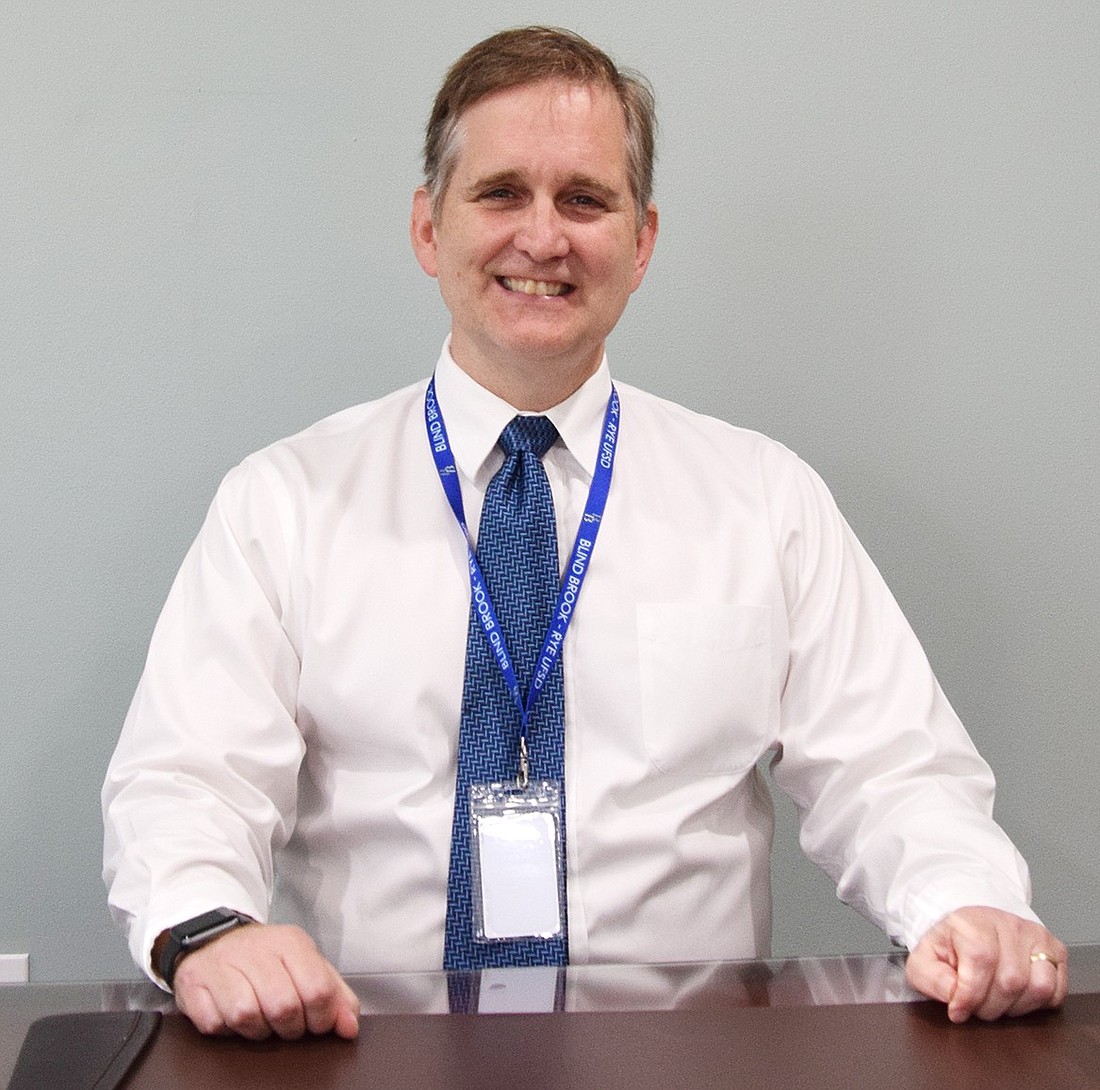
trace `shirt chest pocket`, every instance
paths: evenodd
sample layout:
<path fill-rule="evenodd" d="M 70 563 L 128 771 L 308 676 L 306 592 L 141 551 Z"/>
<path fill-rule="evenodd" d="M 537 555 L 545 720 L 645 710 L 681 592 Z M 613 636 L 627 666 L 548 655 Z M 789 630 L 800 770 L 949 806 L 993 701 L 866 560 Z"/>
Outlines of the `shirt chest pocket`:
<path fill-rule="evenodd" d="M 651 763 L 663 772 L 699 776 L 737 775 L 749 768 L 768 746 L 771 716 L 771 609 L 766 606 L 750 606 L 653 603 L 637 606 L 637 621 L 644 745 Z"/>

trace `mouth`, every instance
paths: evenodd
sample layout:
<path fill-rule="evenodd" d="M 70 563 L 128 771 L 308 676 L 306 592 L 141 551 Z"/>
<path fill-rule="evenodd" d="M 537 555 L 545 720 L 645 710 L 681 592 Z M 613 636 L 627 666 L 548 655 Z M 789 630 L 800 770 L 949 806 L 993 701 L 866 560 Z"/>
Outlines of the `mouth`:
<path fill-rule="evenodd" d="M 497 276 L 497 281 L 505 290 L 533 296 L 558 297 L 570 294 L 575 290 L 573 285 L 565 282 L 528 279 L 504 276 Z"/>

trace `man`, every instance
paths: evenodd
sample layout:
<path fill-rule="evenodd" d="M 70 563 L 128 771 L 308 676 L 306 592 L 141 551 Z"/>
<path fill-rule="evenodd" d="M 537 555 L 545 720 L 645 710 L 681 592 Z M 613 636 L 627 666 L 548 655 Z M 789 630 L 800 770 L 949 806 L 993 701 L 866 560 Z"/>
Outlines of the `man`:
<path fill-rule="evenodd" d="M 453 966 L 451 942 L 471 944 L 469 918 L 454 926 L 448 877 L 479 859 L 457 833 L 473 816 L 459 735 L 488 718 L 526 784 L 528 738 L 533 782 L 560 784 L 566 807 L 539 827 L 566 863 L 551 932 L 573 961 L 680 961 L 766 956 L 769 945 L 768 859 L 773 817 L 756 761 L 771 751 L 775 777 L 801 809 L 803 844 L 851 904 L 910 947 L 909 980 L 959 1019 L 1017 1014 L 1062 1002 L 1067 989 L 1066 948 L 1030 912 L 1025 864 L 990 816 L 993 781 L 937 686 L 915 638 L 816 476 L 780 445 L 625 387 L 613 392 L 603 344 L 645 273 L 657 235 L 652 195 L 653 113 L 649 91 L 586 42 L 565 32 L 533 28 L 500 34 L 472 48 L 448 73 L 428 126 L 425 185 L 415 192 L 410 235 L 420 266 L 438 281 L 453 324 L 432 381 L 342 413 L 247 460 L 226 478 L 170 595 L 104 789 L 106 881 L 139 965 L 174 986 L 177 1002 L 203 1032 L 356 1034 L 358 1004 L 339 973 Z M 565 577 L 545 643 L 512 689 L 538 697 L 532 711 L 481 712 L 466 657 L 495 651 L 500 584 L 479 574 L 496 534 L 473 532 L 512 457 L 552 493 L 551 529 Z M 544 414 L 553 426 L 545 455 L 505 453 L 496 444 L 517 414 Z M 564 775 L 545 773 L 553 700 L 564 710 Z M 284 925 L 266 922 L 275 886 Z M 593 507 L 597 481 L 609 486 L 605 508 Z M 521 924 L 506 936 L 544 935 Z"/>

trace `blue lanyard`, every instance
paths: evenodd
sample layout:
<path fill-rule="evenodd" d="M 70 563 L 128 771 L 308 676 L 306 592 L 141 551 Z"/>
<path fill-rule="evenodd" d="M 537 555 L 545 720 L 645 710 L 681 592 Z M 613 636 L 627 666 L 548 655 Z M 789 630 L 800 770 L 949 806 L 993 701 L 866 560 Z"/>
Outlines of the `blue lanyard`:
<path fill-rule="evenodd" d="M 465 516 L 458 475 L 442 414 L 436 396 L 433 376 L 425 393 L 425 418 L 427 433 L 439 477 L 447 498 L 466 539 L 472 599 L 480 623 L 521 716 L 521 749 L 525 753 L 528 722 L 536 702 L 560 654 L 590 562 L 609 492 L 619 431 L 620 404 L 617 391 L 612 387 L 604 419 L 602 439 L 584 512 L 555 606 L 552 621 L 545 638 L 526 699 L 522 696 L 509 653 L 500 634 L 501 629 L 472 544 Z"/>

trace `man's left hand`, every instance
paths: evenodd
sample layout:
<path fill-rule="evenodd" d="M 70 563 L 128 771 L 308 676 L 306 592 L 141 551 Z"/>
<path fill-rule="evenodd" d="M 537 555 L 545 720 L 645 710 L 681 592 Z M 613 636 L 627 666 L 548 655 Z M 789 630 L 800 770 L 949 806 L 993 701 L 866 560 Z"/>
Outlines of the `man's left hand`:
<path fill-rule="evenodd" d="M 944 917 L 923 936 L 908 958 L 906 972 L 910 985 L 927 996 L 946 1003 L 951 1021 L 964 1023 L 971 1015 L 986 1021 L 1062 1005 L 1068 990 L 1068 954 L 1065 945 L 1039 924 L 998 909 L 986 907 L 964 907 Z"/>

